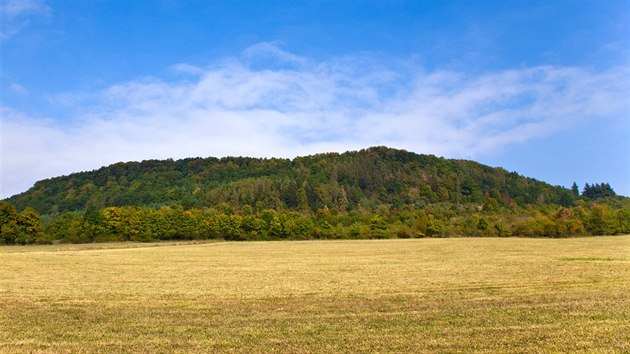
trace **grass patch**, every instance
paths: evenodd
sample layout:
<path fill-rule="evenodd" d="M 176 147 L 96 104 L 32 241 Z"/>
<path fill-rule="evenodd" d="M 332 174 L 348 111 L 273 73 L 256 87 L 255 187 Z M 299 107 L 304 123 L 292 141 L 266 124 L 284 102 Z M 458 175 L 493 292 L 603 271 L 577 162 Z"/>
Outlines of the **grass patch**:
<path fill-rule="evenodd" d="M 630 251 L 630 236 L 569 239 L 442 239 L 355 241 L 262 242 L 138 245 L 77 245 L 65 249 L 56 245 L 27 248 L 0 247 L 0 351 L 5 352 L 306 352 L 420 352 L 489 351 L 493 352 L 630 351 L 630 298 L 630 268 L 624 263 Z"/>

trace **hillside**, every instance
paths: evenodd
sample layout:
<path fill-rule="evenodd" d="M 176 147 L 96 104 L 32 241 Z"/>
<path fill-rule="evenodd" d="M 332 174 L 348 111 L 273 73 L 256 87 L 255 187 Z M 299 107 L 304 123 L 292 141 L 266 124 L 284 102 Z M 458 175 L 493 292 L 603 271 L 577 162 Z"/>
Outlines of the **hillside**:
<path fill-rule="evenodd" d="M 580 197 L 576 186 L 570 190 L 471 161 L 446 159 L 382 147 L 375 147 L 355 152 L 320 154 L 292 159 L 261 159 L 240 157 L 192 159 L 119 163 L 90 172 L 84 172 L 37 182 L 30 190 L 0 202 L 0 240 L 7 244 L 70 242 L 144 241 L 188 239 L 204 240 L 211 239 L 242 240 L 420 237 L 475 236 L 535 236 L 558 237 L 630 233 L 630 198 L 618 197 L 607 183 L 587 185 Z"/>
<path fill-rule="evenodd" d="M 257 205 L 280 210 L 317 210 L 324 207 L 344 211 L 362 207 L 374 208 L 384 204 L 396 208 L 404 205 L 421 206 L 439 202 L 483 204 L 488 197 L 499 203 L 573 205 L 576 198 L 568 189 L 557 187 L 498 168 L 493 168 L 471 161 L 446 159 L 382 147 L 373 148 L 340 154 L 330 153 L 287 159 L 263 159 L 242 157 L 210 158 L 191 158 L 180 160 L 153 160 L 138 162 L 117 163 L 97 170 L 39 181 L 29 191 L 6 199 L 20 210 L 30 206 L 42 214 L 79 210 L 89 207 L 104 208 L 110 206 L 147 206 L 156 207 L 167 205 L 194 208 L 212 207 L 224 202 L 235 208 Z"/>

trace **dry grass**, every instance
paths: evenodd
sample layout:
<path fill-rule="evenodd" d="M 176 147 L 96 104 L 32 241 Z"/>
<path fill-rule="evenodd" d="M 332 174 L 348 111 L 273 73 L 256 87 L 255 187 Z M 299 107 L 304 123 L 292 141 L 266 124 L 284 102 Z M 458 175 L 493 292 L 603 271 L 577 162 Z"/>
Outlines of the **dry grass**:
<path fill-rule="evenodd" d="M 0 247 L 0 352 L 221 352 L 230 351 L 263 352 L 469 352 L 630 351 L 630 236 L 569 239 L 428 239 L 418 240 L 266 242 L 147 245 L 126 244 L 70 246 Z"/>

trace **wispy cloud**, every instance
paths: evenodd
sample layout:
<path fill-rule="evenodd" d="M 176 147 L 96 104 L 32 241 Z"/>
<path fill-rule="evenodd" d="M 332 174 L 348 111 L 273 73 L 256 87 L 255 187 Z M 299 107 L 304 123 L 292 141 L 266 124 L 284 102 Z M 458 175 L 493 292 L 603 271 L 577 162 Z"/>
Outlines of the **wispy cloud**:
<path fill-rule="evenodd" d="M 586 120 L 619 117 L 628 113 L 628 84 L 630 76 L 627 68 L 612 68 L 601 73 L 578 68 L 542 66 L 474 75 L 449 71 L 428 72 L 410 65 L 394 67 L 366 56 L 355 56 L 320 62 L 285 52 L 270 43 L 247 49 L 242 57 L 227 59 L 204 68 L 181 64 L 174 68 L 183 74 L 179 81 L 169 82 L 156 78 L 146 78 L 118 84 L 96 93 L 66 94 L 60 97 L 73 117 L 70 121 L 31 118 L 6 107 L 2 109 L 3 196 L 23 191 L 37 179 L 95 168 L 118 161 L 173 157 L 242 155 L 253 156 L 293 156 L 325 151 L 342 151 L 376 145 L 384 145 L 452 157 L 474 158 L 501 150 L 513 144 L 550 135 Z M 274 59 L 272 67 L 262 67 L 255 59 L 262 49 L 266 60 Z"/>
<path fill-rule="evenodd" d="M 12 37 L 21 31 L 29 25 L 33 17 L 38 16 L 50 16 L 51 12 L 50 7 L 42 0 L 0 0 L 0 16 L 2 23 L 0 34 L 0 40 L 4 41 Z"/>
<path fill-rule="evenodd" d="M 10 92 L 13 94 L 21 96 L 26 96 L 30 93 L 29 92 L 25 87 L 21 85 L 16 83 L 13 83 L 9 85 L 8 90 Z"/>

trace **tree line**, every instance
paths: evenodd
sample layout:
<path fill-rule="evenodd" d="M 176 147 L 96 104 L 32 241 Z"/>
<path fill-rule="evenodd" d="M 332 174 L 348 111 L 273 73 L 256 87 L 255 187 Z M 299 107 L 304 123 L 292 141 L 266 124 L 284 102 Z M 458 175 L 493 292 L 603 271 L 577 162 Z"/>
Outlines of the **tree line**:
<path fill-rule="evenodd" d="M 291 159 L 267 159 L 240 157 L 183 159 L 119 163 L 96 170 L 39 181 L 28 191 L 0 202 L 0 242 L 11 244 L 66 242 L 142 241 L 186 239 L 264 240 L 274 239 L 424 237 L 471 236 L 537 236 L 558 237 L 629 233 L 630 198 L 617 196 L 608 183 L 586 184 L 581 195 L 575 182 L 571 189 L 555 186 L 508 171 L 465 160 L 452 160 L 383 147 L 374 147 L 358 151 L 320 154 Z"/>
<path fill-rule="evenodd" d="M 592 184 L 586 183 L 583 189 L 582 196 L 583 196 L 589 199 L 596 199 L 609 197 L 613 197 L 617 196 L 611 186 L 607 183 L 598 183 Z"/>
<path fill-rule="evenodd" d="M 574 207 L 551 206 L 539 207 L 501 207 L 489 199 L 482 206 L 436 204 L 420 209 L 409 207 L 394 209 L 383 205 L 378 210 L 356 209 L 349 212 L 340 212 L 334 209 L 321 208 L 314 213 L 272 209 L 268 208 L 258 209 L 248 205 L 236 210 L 224 202 L 215 208 L 200 209 L 164 206 L 157 208 L 126 206 L 122 207 L 90 208 L 83 211 L 73 211 L 41 217 L 33 208 L 27 208 L 20 212 L 6 201 L 0 201 L 0 240 L 7 244 L 44 244 L 57 242 L 74 243 L 125 241 L 146 242 L 164 240 L 205 240 L 212 239 L 235 240 L 258 240 L 355 239 L 405 238 L 466 236 L 475 237 L 503 237 L 514 236 L 537 237 L 570 237 L 586 235 L 630 234 L 630 206 L 616 207 L 602 203 L 583 203 Z"/>

